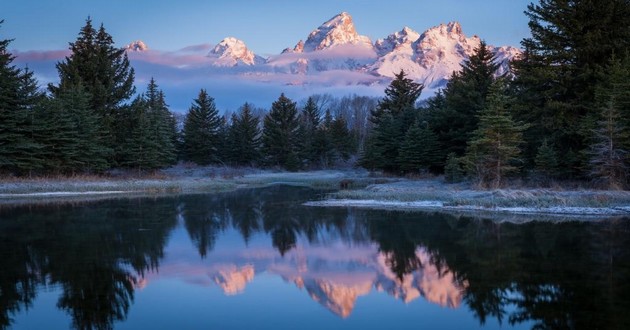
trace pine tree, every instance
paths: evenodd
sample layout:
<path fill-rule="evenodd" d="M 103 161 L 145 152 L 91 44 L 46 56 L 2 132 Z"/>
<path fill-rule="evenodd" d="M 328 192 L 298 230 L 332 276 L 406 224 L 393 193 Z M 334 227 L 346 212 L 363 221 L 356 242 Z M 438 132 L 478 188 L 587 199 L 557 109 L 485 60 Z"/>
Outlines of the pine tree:
<path fill-rule="evenodd" d="M 169 166 L 176 163 L 176 154 L 175 137 L 176 133 L 175 120 L 173 115 L 169 110 L 165 100 L 165 96 L 163 91 L 159 90 L 158 86 L 155 80 L 151 78 L 144 97 L 148 107 L 148 113 L 151 129 L 151 138 L 155 141 L 156 149 L 156 163 L 151 167 L 160 168 Z"/>
<path fill-rule="evenodd" d="M 200 165 L 206 165 L 218 162 L 218 150 L 220 119 L 213 98 L 208 96 L 207 92 L 202 88 L 200 93 L 191 106 L 184 122 L 183 135 L 183 147 L 184 159 L 194 162 Z"/>
<path fill-rule="evenodd" d="M 47 102 L 40 115 L 43 119 L 46 134 L 42 138 L 49 171 L 60 173 L 93 172 L 100 172 L 108 168 L 107 156 L 110 154 L 109 150 L 103 147 L 98 115 L 91 111 L 89 101 L 90 96 L 80 84 L 73 88 L 65 89 Z"/>
<path fill-rule="evenodd" d="M 306 104 L 299 117 L 300 129 L 300 134 L 302 138 L 303 149 L 301 157 L 310 165 L 312 165 L 318 161 L 320 157 L 320 155 L 317 144 L 317 137 L 320 124 L 320 112 L 313 98 L 309 97 Z"/>
<path fill-rule="evenodd" d="M 252 114 L 251 106 L 246 102 L 239 110 L 238 115 L 234 115 L 232 120 L 231 133 L 233 155 L 233 161 L 239 165 L 252 165 L 259 161 L 260 155 L 260 138 L 259 119 Z"/>
<path fill-rule="evenodd" d="M 607 70 L 607 75 L 603 82 L 596 91 L 596 99 L 599 105 L 599 119 L 593 133 L 592 142 L 589 149 L 591 171 L 590 176 L 601 183 L 605 187 L 609 189 L 623 189 L 627 184 L 629 167 L 628 162 L 628 147 L 630 147 L 630 130 L 627 125 L 628 118 L 621 115 L 624 109 L 627 114 L 630 110 L 630 59 L 620 60 L 613 58 Z"/>
<path fill-rule="evenodd" d="M 505 93 L 505 83 L 499 79 L 491 88 L 486 105 L 479 115 L 479 128 L 475 130 L 473 139 L 469 143 L 466 155 L 466 161 L 470 172 L 478 181 L 480 185 L 495 188 L 500 187 L 506 175 L 518 171 L 517 163 L 520 152 L 519 145 L 523 143 L 522 132 L 526 127 L 513 121 L 507 109 L 509 101 Z"/>
<path fill-rule="evenodd" d="M 386 96 L 380 101 L 375 111 L 372 112 L 370 119 L 374 126 L 372 133 L 367 142 L 365 151 L 361 160 L 361 165 L 371 168 L 376 168 L 396 173 L 399 169 L 396 160 L 398 156 L 401 142 L 404 138 L 406 132 L 413 123 L 418 115 L 415 104 L 422 91 L 424 86 L 406 77 L 405 71 L 401 71 L 388 86 L 385 91 Z"/>
<path fill-rule="evenodd" d="M 400 149 L 397 161 L 401 170 L 407 173 L 416 173 L 420 171 L 427 171 L 439 165 L 441 160 L 440 149 L 435 133 L 429 128 L 427 122 L 420 124 L 417 120 L 407 132 Z"/>
<path fill-rule="evenodd" d="M 535 159 L 536 171 L 540 174 L 547 178 L 553 178 L 557 175 L 558 169 L 558 161 L 557 154 L 553 147 L 548 144 L 547 140 L 544 140 L 542 145 L 538 149 Z"/>
<path fill-rule="evenodd" d="M 117 132 L 117 128 L 124 126 L 117 123 L 118 113 L 124 102 L 130 99 L 135 92 L 134 84 L 134 74 L 124 49 L 114 47 L 114 42 L 111 36 L 106 31 L 102 24 L 97 31 L 92 25 L 92 20 L 88 18 L 84 27 L 82 27 L 76 41 L 70 44 L 71 55 L 57 65 L 60 81 L 57 86 L 50 84 L 48 89 L 56 96 L 62 93 L 64 89 L 73 88 L 80 84 L 90 96 L 90 109 L 98 115 L 103 137 L 102 141 L 105 147 L 113 150 L 120 141 L 116 141 L 116 137 L 123 137 L 129 132 Z M 110 164 L 113 164 L 113 154 L 110 158 Z"/>
<path fill-rule="evenodd" d="M 354 153 L 356 149 L 354 140 L 347 126 L 348 125 L 345 119 L 341 116 L 333 118 L 329 111 L 326 111 L 324 122 L 320 126 L 319 143 L 321 158 L 323 165 L 331 166 L 340 161 L 347 161 L 352 153 Z"/>
<path fill-rule="evenodd" d="M 460 160 L 455 153 L 449 153 L 446 159 L 445 169 L 444 167 L 445 181 L 448 183 L 455 183 L 460 182 L 463 178 L 463 172 L 460 164 Z"/>
<path fill-rule="evenodd" d="M 267 164 L 281 166 L 290 170 L 295 170 L 300 167 L 299 156 L 299 126 L 296 103 L 289 99 L 283 93 L 273 104 L 270 111 L 265 118 L 262 135 L 262 141 L 264 154 Z"/>
<path fill-rule="evenodd" d="M 17 69 L 12 63 L 15 57 L 6 50 L 12 40 L 0 40 L 0 171 L 16 174 L 26 174 L 41 166 L 41 160 L 37 154 L 41 147 L 33 138 L 33 117 L 35 113 L 35 109 L 42 98 L 31 71 Z"/>
<path fill-rule="evenodd" d="M 467 141 L 469 141 L 478 125 L 478 115 L 485 106 L 490 87 L 495 80 L 494 76 L 498 68 L 494 56 L 483 40 L 473 54 L 462 63 L 462 70 L 454 73 L 443 92 L 443 96 L 438 94 L 432 105 L 432 112 L 429 122 L 432 128 L 436 133 L 440 142 L 445 148 L 444 153 L 455 152 L 459 157 L 464 154 Z"/>
<path fill-rule="evenodd" d="M 561 169 L 573 169 L 568 175 L 573 178 L 584 177 L 587 159 L 589 139 L 595 124 L 593 118 L 597 116 L 595 101 L 595 88 L 602 79 L 601 73 L 612 54 L 624 56 L 630 44 L 630 3 L 623 0 L 587 0 L 575 1 L 553 0 L 543 0 L 528 5 L 527 14 L 532 37 L 522 40 L 522 47 L 525 51 L 520 60 L 513 62 L 517 80 L 513 83 L 513 89 L 517 99 L 515 113 L 517 119 L 532 124 L 525 134 L 527 145 L 525 154 L 531 164 L 534 161 L 537 149 L 545 138 L 557 148 Z M 573 157 L 567 157 L 570 150 L 577 156 L 578 166 L 572 165 Z"/>

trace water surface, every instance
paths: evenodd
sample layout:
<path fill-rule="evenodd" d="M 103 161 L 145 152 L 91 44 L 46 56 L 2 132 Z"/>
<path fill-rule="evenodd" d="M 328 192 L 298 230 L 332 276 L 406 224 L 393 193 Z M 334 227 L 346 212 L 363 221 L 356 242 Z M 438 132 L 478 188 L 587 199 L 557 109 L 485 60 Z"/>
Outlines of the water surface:
<path fill-rule="evenodd" d="M 322 197 L 323 192 L 300 187 L 274 186 L 228 193 L 154 198 L 113 199 L 95 202 L 62 203 L 0 208 L 0 328 L 19 329 L 211 329 L 379 329 L 402 328 L 439 329 L 630 329 L 630 219 L 550 223 L 542 220 L 519 224 L 431 213 L 305 207 L 302 202 Z"/>

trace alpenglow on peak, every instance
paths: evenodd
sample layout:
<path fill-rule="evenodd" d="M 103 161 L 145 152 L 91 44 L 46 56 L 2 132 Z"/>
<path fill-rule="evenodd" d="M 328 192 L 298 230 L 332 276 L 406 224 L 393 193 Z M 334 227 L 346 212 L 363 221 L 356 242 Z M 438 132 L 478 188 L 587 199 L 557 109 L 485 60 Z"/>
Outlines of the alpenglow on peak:
<path fill-rule="evenodd" d="M 346 12 L 342 12 L 324 23 L 319 27 L 311 32 L 304 44 L 303 51 L 307 52 L 332 48 L 339 45 L 351 44 L 354 45 L 364 45 L 371 48 L 372 46 L 371 40 L 366 36 L 359 35 L 356 31 L 352 17 Z"/>
<path fill-rule="evenodd" d="M 239 65 L 254 65 L 263 63 L 264 59 L 256 55 L 251 51 L 247 47 L 243 41 L 233 37 L 227 37 L 220 42 L 209 52 L 207 56 L 214 59 L 214 65 L 217 66 L 229 67 Z"/>

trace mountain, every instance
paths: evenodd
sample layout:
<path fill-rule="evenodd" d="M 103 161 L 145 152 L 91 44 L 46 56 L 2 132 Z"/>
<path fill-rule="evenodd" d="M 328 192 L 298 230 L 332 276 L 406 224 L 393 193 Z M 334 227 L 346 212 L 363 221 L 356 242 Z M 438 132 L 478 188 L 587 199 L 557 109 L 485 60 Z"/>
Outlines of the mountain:
<path fill-rule="evenodd" d="M 437 89 L 445 86 L 452 73 L 461 69 L 462 62 L 470 57 L 483 40 L 476 35 L 466 36 L 459 22 L 452 22 L 432 27 L 421 33 L 406 27 L 372 43 L 368 37 L 358 33 L 352 17 L 347 12 L 342 12 L 320 25 L 292 47 L 286 48 L 279 54 L 264 58 L 257 55 L 246 46 L 244 42 L 233 37 L 225 38 L 201 58 L 191 57 L 189 51 L 182 55 L 182 61 L 176 58 L 164 60 L 164 63 L 175 63 L 182 68 L 181 62 L 193 58 L 196 69 L 200 63 L 209 67 L 208 72 L 246 76 L 247 79 L 265 82 L 278 82 L 289 85 L 299 85 L 314 84 L 325 86 L 385 85 L 398 73 L 403 69 L 409 77 L 424 84 L 427 89 Z M 487 45 L 500 65 L 497 76 L 509 71 L 509 62 L 521 54 L 520 49 L 509 46 L 497 46 Z M 137 41 L 125 47 L 130 51 L 138 52 L 137 57 L 142 57 L 142 51 L 148 49 L 144 43 Z"/>
<path fill-rule="evenodd" d="M 233 37 L 227 37 L 215 46 L 207 55 L 207 56 L 213 60 L 212 65 L 221 67 L 248 66 L 263 64 L 265 59 L 256 55 L 248 49 L 244 42 Z"/>
<path fill-rule="evenodd" d="M 125 46 L 124 48 L 126 51 L 137 52 L 143 52 L 149 50 L 148 46 L 142 41 L 141 40 L 137 40 Z"/>
<path fill-rule="evenodd" d="M 294 48 L 287 48 L 279 55 L 270 57 L 266 63 L 276 71 L 303 75 L 335 70 L 350 71 L 360 71 L 377 58 L 374 46 L 369 38 L 358 34 L 351 16 L 347 12 L 342 12 L 324 23 L 309 34 L 305 41 L 300 40 Z"/>
<path fill-rule="evenodd" d="M 342 45 L 359 45 L 372 48 L 372 43 L 368 37 L 359 35 L 356 31 L 352 18 L 347 12 L 342 12 L 321 25 L 321 26 L 310 33 L 303 47 L 303 51 L 306 52 L 318 51 L 333 48 Z"/>
<path fill-rule="evenodd" d="M 443 87 L 454 71 L 460 71 L 462 62 L 469 57 L 480 44 L 481 40 L 478 36 L 467 37 L 463 32 L 461 25 L 457 22 L 451 22 L 433 27 L 420 34 L 406 27 L 384 39 L 377 40 L 376 47 L 379 54 L 378 60 L 369 67 L 369 71 L 381 76 L 392 77 L 401 70 L 405 71 L 409 77 L 423 83 L 428 87 Z M 491 52 L 495 54 L 497 63 L 501 63 L 501 68 L 497 74 L 502 74 L 507 71 L 509 61 L 520 54 L 520 50 L 513 47 L 500 47 L 488 46 Z"/>

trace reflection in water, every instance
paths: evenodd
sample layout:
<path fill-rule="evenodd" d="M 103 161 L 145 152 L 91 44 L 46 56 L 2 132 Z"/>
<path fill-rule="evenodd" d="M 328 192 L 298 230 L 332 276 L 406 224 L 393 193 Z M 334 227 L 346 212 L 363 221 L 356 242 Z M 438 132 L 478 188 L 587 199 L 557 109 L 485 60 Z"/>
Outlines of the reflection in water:
<path fill-rule="evenodd" d="M 351 316 L 359 298 L 379 291 L 405 303 L 423 300 L 448 308 L 467 308 L 483 326 L 491 318 L 505 326 L 531 322 L 535 328 L 630 328 L 630 225 L 627 219 L 598 222 L 533 222 L 520 225 L 446 215 L 379 211 L 312 208 L 301 206 L 303 201 L 318 198 L 318 192 L 304 188 L 274 186 L 222 194 L 185 196 L 153 199 L 126 199 L 65 206 L 18 207 L 0 210 L 0 328 L 11 327 L 13 317 L 32 307 L 39 290 L 45 287 L 57 288 L 61 292 L 56 306 L 70 315 L 73 328 L 81 329 L 107 329 L 126 319 L 133 307 L 136 290 L 149 287 L 159 279 L 176 278 L 195 285 L 217 286 L 227 295 L 247 294 L 247 288 L 261 273 L 279 277 L 335 314 L 345 318 Z M 170 236 L 180 222 L 197 252 L 190 255 L 168 246 Z M 234 232 L 239 234 L 238 242 L 234 241 Z M 176 303 L 179 297 L 168 297 Z"/>

